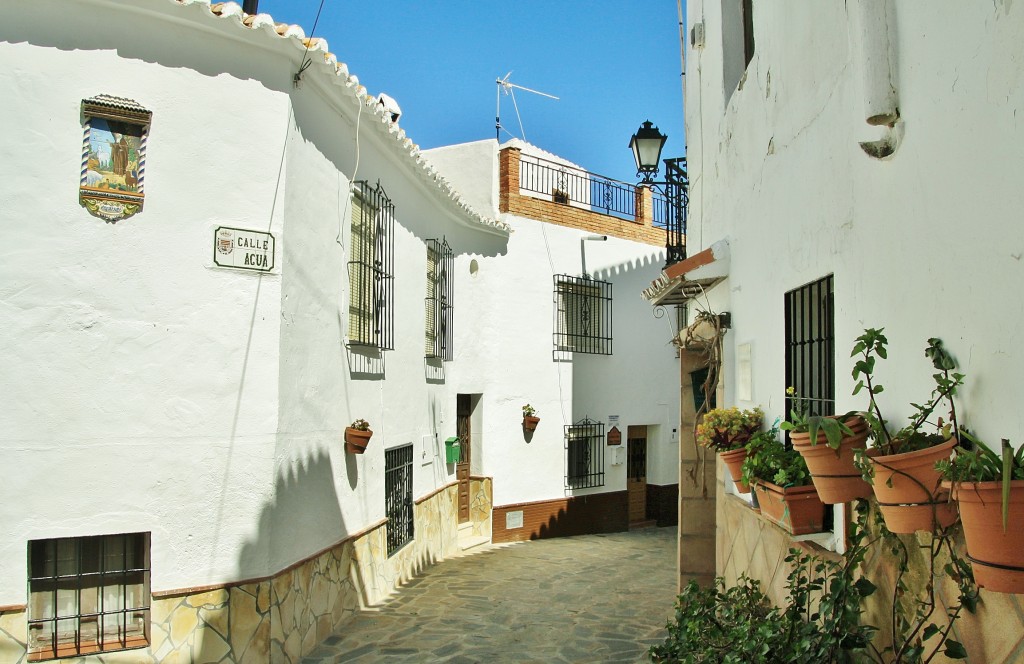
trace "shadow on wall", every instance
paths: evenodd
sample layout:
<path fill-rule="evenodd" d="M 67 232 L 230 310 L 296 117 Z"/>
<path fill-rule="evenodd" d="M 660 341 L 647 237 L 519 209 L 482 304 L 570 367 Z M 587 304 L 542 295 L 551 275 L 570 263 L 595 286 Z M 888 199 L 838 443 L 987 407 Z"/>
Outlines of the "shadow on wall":
<path fill-rule="evenodd" d="M 263 507 L 255 538 L 244 544 L 239 555 L 239 568 L 251 570 L 257 561 L 269 561 L 272 576 L 231 587 L 220 619 L 207 619 L 206 627 L 214 629 L 220 638 L 197 636 L 192 655 L 194 661 L 220 661 L 226 654 L 229 661 L 279 661 L 295 663 L 354 614 L 365 600 L 364 580 L 360 568 L 353 563 L 353 547 L 349 543 L 333 546 L 347 535 L 336 492 L 331 457 L 325 450 L 317 450 L 313 455 L 279 468 L 275 478 L 274 499 Z"/>
<path fill-rule="evenodd" d="M 629 508 L 626 491 L 582 496 L 575 496 L 559 500 L 495 510 L 495 520 L 502 520 L 508 512 L 523 510 L 523 529 L 508 530 L 501 521 L 494 525 L 495 542 L 544 539 L 551 537 L 568 537 L 574 535 L 590 535 L 598 533 L 616 533 L 629 530 Z"/>
<path fill-rule="evenodd" d="M 595 271 L 592 276 L 596 279 L 605 280 L 611 280 L 614 276 L 624 275 L 639 270 L 653 266 L 659 268 L 657 272 L 653 273 L 651 279 L 658 278 L 665 259 L 665 255 L 663 249 L 643 256 L 628 260 L 609 267 L 600 269 Z"/>

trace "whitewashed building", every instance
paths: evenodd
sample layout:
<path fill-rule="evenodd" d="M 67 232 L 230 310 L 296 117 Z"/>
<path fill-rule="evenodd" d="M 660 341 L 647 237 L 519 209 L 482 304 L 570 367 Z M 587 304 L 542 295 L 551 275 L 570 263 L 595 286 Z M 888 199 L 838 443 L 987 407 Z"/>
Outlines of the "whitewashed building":
<path fill-rule="evenodd" d="M 885 327 L 890 357 L 877 368 L 884 383 L 883 405 L 897 422 L 931 391 L 933 370 L 921 353 L 930 337 L 941 338 L 967 376 L 959 400 L 960 418 L 985 441 L 1024 443 L 1024 420 L 1018 384 L 1024 361 L 1018 342 L 1024 314 L 1019 293 L 1024 280 L 1024 238 L 1018 230 L 1024 192 L 1017 184 L 1024 172 L 1024 62 L 1024 8 L 1015 3 L 913 3 L 862 0 L 846 3 L 755 3 L 748 0 L 687 2 L 686 127 L 691 182 L 688 237 L 690 262 L 671 267 L 645 293 L 652 302 L 665 302 L 688 292 L 692 307 L 731 314 L 732 329 L 725 333 L 722 396 L 726 405 L 763 406 L 768 421 L 786 416 L 786 386 L 831 403 L 835 413 L 866 408 L 864 396 L 852 396 L 850 348 L 866 327 Z M 717 565 L 683 564 L 684 577 L 708 579 L 717 572 L 732 581 L 742 572 L 763 580 L 771 592 L 779 594 L 784 554 L 793 541 L 752 513 L 720 480 L 716 529 L 681 506 L 682 559 L 703 559 L 717 537 Z M 1021 623 L 1006 597 L 988 593 L 985 619 L 963 618 L 956 631 L 974 661 L 1020 662 L 1020 641 Z M 824 548 L 842 548 L 843 509 L 838 508 L 833 531 L 814 539 Z M 688 555 L 687 546 L 697 546 L 702 555 Z"/>
<path fill-rule="evenodd" d="M 420 568 L 479 541 L 504 540 L 629 527 L 626 438 L 644 439 L 654 506 L 633 516 L 674 520 L 674 403 L 664 401 L 674 349 L 659 342 L 668 321 L 654 319 L 636 292 L 657 273 L 663 259 L 651 223 L 615 220 L 610 228 L 539 223 L 500 209 L 496 145 L 469 147 L 489 165 L 488 184 L 464 180 L 454 153 L 426 158 L 398 126 L 394 105 L 370 95 L 319 39 L 306 40 L 301 28 L 242 12 L 237 4 L 182 1 L 35 0 L 8 5 L 0 22 L 0 114 L 12 123 L 3 140 L 0 299 L 4 324 L 0 456 L 7 471 L 0 497 L 0 660 L 13 662 L 104 653 L 103 661 L 299 661 L 366 602 L 374 602 Z M 346 453 L 342 431 L 360 418 L 375 432 L 364 454 Z M 534 405 L 542 421 L 533 435 L 523 432 L 521 407 Z M 608 355 L 582 355 L 590 342 L 611 345 Z M 592 326 L 582 313 L 592 305 L 602 317 Z M 606 445 L 616 424 L 623 444 Z M 462 438 L 454 455 L 444 443 Z"/>

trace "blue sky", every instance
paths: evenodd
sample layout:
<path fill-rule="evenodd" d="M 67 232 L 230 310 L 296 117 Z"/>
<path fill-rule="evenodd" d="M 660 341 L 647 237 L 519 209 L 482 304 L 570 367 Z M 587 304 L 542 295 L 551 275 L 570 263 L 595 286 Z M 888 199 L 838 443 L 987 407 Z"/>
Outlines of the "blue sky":
<path fill-rule="evenodd" d="M 558 101 L 517 90 L 515 96 L 527 140 L 596 173 L 631 182 L 636 180 L 628 138 L 648 118 L 669 136 L 663 158 L 684 155 L 680 54 L 675 0 L 634 1 L 588 0 L 489 2 L 485 0 L 395 0 L 389 3 L 325 1 L 315 35 L 327 39 L 331 50 L 373 95 L 384 92 L 395 98 L 404 112 L 399 124 L 422 149 L 495 137 L 496 82 L 511 70 L 510 82 L 558 96 Z M 273 15 L 275 20 L 300 24 L 309 35 L 321 0 L 261 0 L 258 11 Z M 522 136 L 511 96 L 501 96 L 502 141 Z"/>

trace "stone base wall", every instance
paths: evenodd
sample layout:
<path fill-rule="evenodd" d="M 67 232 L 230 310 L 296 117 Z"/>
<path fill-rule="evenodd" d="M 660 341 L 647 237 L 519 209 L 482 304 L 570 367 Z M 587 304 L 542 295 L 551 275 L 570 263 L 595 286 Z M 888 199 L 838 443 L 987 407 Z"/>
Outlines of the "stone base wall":
<path fill-rule="evenodd" d="M 284 570 L 273 577 L 212 588 L 153 593 L 150 644 L 147 648 L 49 661 L 100 664 L 181 663 L 296 664 L 362 608 L 377 604 L 423 569 L 457 552 L 457 485 L 450 485 L 416 502 L 414 510 L 415 528 L 414 540 L 391 556 L 387 557 L 386 524 L 382 522 Z M 27 662 L 27 617 L 24 607 L 0 608 L 0 662 L 16 664 Z M 474 528 L 484 534 L 490 523 L 490 478 L 475 479 L 473 508 Z"/>
<path fill-rule="evenodd" d="M 762 589 L 778 607 L 786 601 L 786 582 L 791 567 L 784 562 L 789 549 L 794 547 L 837 560 L 838 554 L 825 552 L 811 544 L 794 542 L 788 533 L 759 515 L 742 500 L 724 491 L 729 472 L 719 463 L 717 490 L 717 535 L 716 569 L 729 586 L 735 584 L 741 572 L 761 581 Z M 983 588 L 977 614 L 964 611 L 956 622 L 951 638 L 962 643 L 967 649 L 968 661 L 992 664 L 1024 663 L 1024 596 L 986 592 Z M 890 550 L 877 545 L 864 562 L 864 575 L 877 586 L 876 592 L 866 600 L 862 622 L 880 627 L 874 643 L 879 648 L 886 646 L 892 639 L 885 636 L 891 633 L 891 601 L 896 572 Z M 945 609 L 956 602 L 957 590 L 952 581 L 943 577 L 939 581 L 939 606 L 935 614 L 937 623 L 942 624 Z M 912 560 L 908 584 L 912 588 L 921 587 L 926 578 L 925 557 L 921 555 Z M 918 545 L 928 543 L 931 536 L 921 533 L 915 536 L 899 536 L 911 551 L 920 551 Z M 938 654 L 932 662 L 953 662 Z M 962 536 L 957 543 L 963 556 Z"/>
<path fill-rule="evenodd" d="M 472 477 L 470 487 L 470 516 L 472 524 L 472 535 L 487 537 L 489 541 L 492 536 L 492 521 L 491 517 L 493 506 L 493 500 L 492 479 L 488 477 Z"/>

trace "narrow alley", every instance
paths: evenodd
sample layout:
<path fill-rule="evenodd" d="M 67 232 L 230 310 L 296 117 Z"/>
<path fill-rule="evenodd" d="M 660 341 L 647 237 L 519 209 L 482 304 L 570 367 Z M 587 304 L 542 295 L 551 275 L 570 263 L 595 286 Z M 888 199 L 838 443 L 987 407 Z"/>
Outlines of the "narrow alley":
<path fill-rule="evenodd" d="M 676 528 L 650 528 L 629 532 L 541 540 L 498 546 L 474 555 L 446 560 L 399 589 L 389 602 L 362 612 L 304 660 L 304 664 L 355 662 L 448 662 L 469 664 L 479 662 L 644 662 L 647 648 L 665 638 L 664 624 L 671 617 L 676 588 L 675 556 Z"/>

